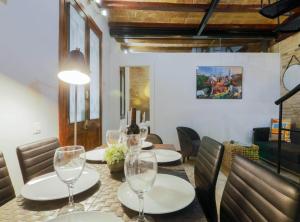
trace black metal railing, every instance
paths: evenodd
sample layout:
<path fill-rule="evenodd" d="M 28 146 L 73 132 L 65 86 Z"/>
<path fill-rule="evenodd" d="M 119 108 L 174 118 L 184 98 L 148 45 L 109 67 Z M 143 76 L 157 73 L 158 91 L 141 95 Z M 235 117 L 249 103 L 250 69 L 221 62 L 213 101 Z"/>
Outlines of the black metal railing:
<path fill-rule="evenodd" d="M 283 103 L 294 95 L 298 92 L 300 91 L 300 84 L 298 84 L 298 85 L 285 95 L 280 98 L 277 100 L 275 102 L 276 105 L 279 105 L 279 123 L 278 130 L 279 128 L 278 137 L 278 141 L 277 160 L 277 173 L 280 174 L 281 162 L 281 154 L 282 136 L 282 131 L 286 131 L 295 132 L 299 133 L 300 131 L 299 130 L 295 130 L 282 128 L 282 117 L 283 107 Z"/>

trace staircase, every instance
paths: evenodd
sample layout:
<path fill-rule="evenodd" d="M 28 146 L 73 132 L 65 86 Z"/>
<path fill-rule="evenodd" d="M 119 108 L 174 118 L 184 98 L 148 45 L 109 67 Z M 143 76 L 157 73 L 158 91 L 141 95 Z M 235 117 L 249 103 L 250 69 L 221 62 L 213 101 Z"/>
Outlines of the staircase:
<path fill-rule="evenodd" d="M 283 103 L 291 97 L 300 91 L 300 84 L 293 89 L 285 95 L 283 96 L 279 99 L 274 102 L 276 103 L 274 104 L 279 105 L 279 127 L 278 140 L 278 144 L 277 163 L 277 173 L 280 174 L 281 160 L 281 153 L 282 135 L 282 131 L 288 131 L 300 133 L 300 131 L 288 129 L 283 128 L 282 125 L 282 120 L 283 112 L 282 114 L 283 108 Z"/>

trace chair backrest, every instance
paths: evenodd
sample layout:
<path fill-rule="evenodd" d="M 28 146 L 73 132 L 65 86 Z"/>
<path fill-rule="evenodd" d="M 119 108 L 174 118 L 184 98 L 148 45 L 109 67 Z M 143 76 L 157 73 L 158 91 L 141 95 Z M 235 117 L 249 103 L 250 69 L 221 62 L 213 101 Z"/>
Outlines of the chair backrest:
<path fill-rule="evenodd" d="M 161 138 L 161 137 L 156 134 L 150 133 L 152 134 L 148 134 L 146 140 L 146 141 L 150 142 L 154 144 L 163 144 L 163 142 Z"/>
<path fill-rule="evenodd" d="M 181 132 L 188 136 L 191 140 L 200 140 L 200 137 L 198 133 L 194 130 L 188 127 L 177 127 L 177 129 L 176 127 L 177 131 Z"/>
<path fill-rule="evenodd" d="M 202 206 L 208 220 L 211 221 L 217 221 L 218 219 L 215 198 L 215 191 L 216 183 L 221 164 L 224 152 L 224 146 L 220 143 L 211 138 L 205 136 L 202 139 L 201 143 L 196 159 L 194 171 L 196 189 L 196 193 L 199 200 Z"/>
<path fill-rule="evenodd" d="M 2 152 L 0 152 L 0 206 L 1 206 L 9 201 L 14 198 L 15 198 L 15 192 L 9 175 L 5 160 Z"/>
<path fill-rule="evenodd" d="M 240 156 L 235 156 L 222 198 L 220 210 L 220 221 L 224 222 L 251 221 L 259 222 L 264 221 L 278 221 L 283 222 L 300 221 L 300 191 L 299 186 L 288 181 L 279 175 L 254 162 Z"/>
<path fill-rule="evenodd" d="M 53 162 L 54 154 L 56 149 L 60 146 L 57 138 L 50 138 L 17 147 L 17 154 L 24 182 L 24 184 L 35 177 L 54 171 Z"/>
<path fill-rule="evenodd" d="M 179 142 L 181 150 L 183 157 L 189 156 L 192 155 L 196 155 L 199 147 L 200 141 L 200 137 L 197 132 L 190 128 L 186 127 L 177 127 L 176 129 L 177 131 Z M 194 141 L 198 141 L 197 144 L 193 144 L 196 142 Z"/>

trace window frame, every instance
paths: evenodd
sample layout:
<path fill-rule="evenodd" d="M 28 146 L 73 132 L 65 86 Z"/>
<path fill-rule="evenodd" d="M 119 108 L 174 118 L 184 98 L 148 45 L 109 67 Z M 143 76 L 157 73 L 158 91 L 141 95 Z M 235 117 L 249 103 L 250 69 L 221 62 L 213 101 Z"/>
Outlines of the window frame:
<path fill-rule="evenodd" d="M 66 3 L 67 29 L 67 49 L 69 53 L 70 49 L 70 7 L 73 7 L 83 19 L 85 22 L 85 50 L 84 54 L 86 62 L 90 69 L 90 31 L 92 30 L 99 39 L 99 119 L 102 120 L 102 32 L 92 18 L 86 14 L 84 8 L 80 3 L 75 0 L 71 0 L 70 2 Z M 82 121 L 78 121 L 78 123 L 92 120 L 96 120 L 90 118 L 90 83 L 85 86 L 85 119 Z M 70 122 L 70 104 L 68 100 L 68 117 L 67 115 L 68 124 L 75 124 Z M 70 98 L 69 91 L 68 89 L 68 99 Z"/>

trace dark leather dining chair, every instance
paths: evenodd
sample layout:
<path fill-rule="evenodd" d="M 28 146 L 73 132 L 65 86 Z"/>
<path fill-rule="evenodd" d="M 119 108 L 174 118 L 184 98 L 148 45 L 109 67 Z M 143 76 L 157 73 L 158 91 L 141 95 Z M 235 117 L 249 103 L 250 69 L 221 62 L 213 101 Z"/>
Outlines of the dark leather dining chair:
<path fill-rule="evenodd" d="M 53 162 L 54 154 L 56 149 L 60 146 L 59 142 L 57 138 L 48 138 L 35 142 L 17 147 L 17 154 L 23 178 L 24 184 L 35 177 L 54 171 Z"/>
<path fill-rule="evenodd" d="M 0 152 L 0 206 L 4 205 L 6 203 L 12 199 L 15 198 L 15 192 L 9 175 L 5 160 L 2 152 Z"/>
<path fill-rule="evenodd" d="M 177 127 L 177 132 L 180 145 L 181 151 L 183 158 L 183 162 L 184 162 L 186 157 L 188 160 L 190 156 L 196 156 L 198 152 L 199 147 L 201 142 L 200 137 L 197 132 L 190 128 L 186 127 Z"/>
<path fill-rule="evenodd" d="M 194 172 L 196 191 L 197 197 L 202 206 L 204 212 L 208 221 L 217 222 L 218 218 L 215 197 L 215 191 L 216 183 L 220 168 L 224 152 L 224 146 L 220 143 L 213 139 L 205 136 L 202 139 L 201 143 L 195 163 Z"/>
<path fill-rule="evenodd" d="M 277 174 L 254 162 L 240 156 L 235 156 L 227 182 L 224 191 L 221 202 L 220 213 L 220 221 L 224 222 L 253 221 L 257 222 L 268 221 L 289 222 L 296 221 L 300 221 L 300 189 L 298 185 L 294 184 Z"/>
<path fill-rule="evenodd" d="M 163 144 L 163 142 L 161 138 L 161 137 L 156 134 L 150 133 L 152 134 L 148 134 L 146 140 L 146 141 L 150 142 L 154 144 Z"/>

